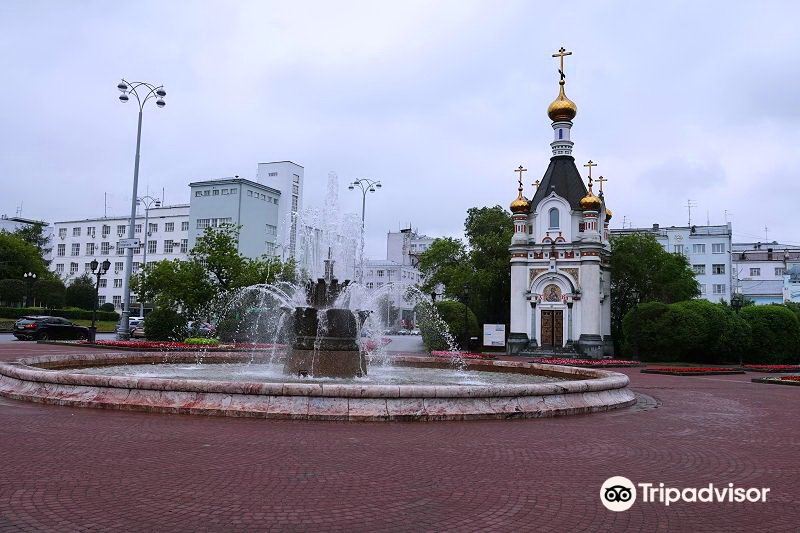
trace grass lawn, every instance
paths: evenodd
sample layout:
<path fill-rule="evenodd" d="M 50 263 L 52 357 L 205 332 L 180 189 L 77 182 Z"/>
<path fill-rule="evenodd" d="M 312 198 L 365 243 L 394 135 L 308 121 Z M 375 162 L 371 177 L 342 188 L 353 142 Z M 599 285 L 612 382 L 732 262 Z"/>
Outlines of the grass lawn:
<path fill-rule="evenodd" d="M 115 321 L 97 321 L 96 324 L 98 332 L 105 333 L 111 333 L 116 330 L 117 322 Z M 78 325 L 89 327 L 91 324 L 91 320 L 83 320 L 77 319 L 71 321 Z"/>

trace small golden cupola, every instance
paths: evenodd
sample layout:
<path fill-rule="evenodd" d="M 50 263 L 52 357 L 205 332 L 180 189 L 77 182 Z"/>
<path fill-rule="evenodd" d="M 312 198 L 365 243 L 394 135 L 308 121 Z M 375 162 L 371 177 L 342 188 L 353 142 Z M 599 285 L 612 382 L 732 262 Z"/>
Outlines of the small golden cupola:
<path fill-rule="evenodd" d="M 577 105 L 565 95 L 564 87 L 565 83 L 564 78 L 559 81 L 560 87 L 558 97 L 548 106 L 547 113 L 552 122 L 571 122 L 575 117 L 577 113 Z"/>
<path fill-rule="evenodd" d="M 606 215 L 605 219 L 606 221 L 610 221 L 613 215 L 613 213 L 611 209 L 607 207 L 606 208 Z"/>
<path fill-rule="evenodd" d="M 523 195 L 522 174 L 528 169 L 524 169 L 521 165 L 514 171 L 519 173 L 518 186 L 518 196 L 510 205 L 510 210 L 514 213 L 529 213 L 530 201 Z"/>
<path fill-rule="evenodd" d="M 565 81 L 564 58 L 573 54 L 562 47 L 552 57 L 559 59 L 559 93 L 556 99 L 548 106 L 547 113 L 552 122 L 552 126 L 554 131 L 554 139 L 551 145 L 553 156 L 572 156 L 573 143 L 570 138 L 570 134 L 572 125 L 572 121 L 575 117 L 577 112 L 577 107 L 575 103 L 568 98 L 565 93 Z"/>
<path fill-rule="evenodd" d="M 589 169 L 588 184 L 588 192 L 579 202 L 582 210 L 587 211 L 599 211 L 604 201 L 593 193 L 593 187 L 592 168 L 598 165 L 590 159 L 587 164 L 583 165 Z"/>

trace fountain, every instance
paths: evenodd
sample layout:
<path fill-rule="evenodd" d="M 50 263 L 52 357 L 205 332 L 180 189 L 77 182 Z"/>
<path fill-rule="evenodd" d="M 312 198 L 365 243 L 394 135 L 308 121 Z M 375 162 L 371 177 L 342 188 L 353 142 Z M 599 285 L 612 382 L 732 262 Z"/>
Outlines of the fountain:
<path fill-rule="evenodd" d="M 325 260 L 325 276 L 315 281 L 309 281 L 306 286 L 306 298 L 310 306 L 296 306 L 293 317 L 294 340 L 285 360 L 284 373 L 301 376 L 350 378 L 365 376 L 367 372 L 366 358 L 359 347 L 357 340 L 359 332 L 369 312 L 332 307 L 341 293 L 349 284 L 349 279 L 341 284 L 333 276 L 334 263 L 329 250 L 328 259 Z"/>

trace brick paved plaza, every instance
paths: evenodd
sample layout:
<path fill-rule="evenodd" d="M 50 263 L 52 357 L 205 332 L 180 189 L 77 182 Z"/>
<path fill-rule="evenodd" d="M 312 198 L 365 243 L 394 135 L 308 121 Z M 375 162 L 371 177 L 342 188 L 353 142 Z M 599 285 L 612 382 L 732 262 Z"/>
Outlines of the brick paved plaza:
<path fill-rule="evenodd" d="M 797 422 L 800 388 L 750 383 L 755 374 L 701 377 L 648 376 L 631 369 L 632 388 L 643 397 L 638 407 L 602 414 L 532 420 L 419 423 L 362 423 L 300 422 L 136 413 L 32 404 L 0 398 L 0 530 L 254 530 L 493 530 L 516 531 L 688 530 L 796 531 L 800 515 L 800 426 Z M 615 475 L 678 487 L 716 486 L 771 487 L 767 503 L 675 504 L 667 506 L 637 502 L 628 512 L 614 513 L 602 507 L 598 492 L 604 480 Z M 0 344 L 0 360 L 56 352 L 64 348 L 25 343 Z"/>

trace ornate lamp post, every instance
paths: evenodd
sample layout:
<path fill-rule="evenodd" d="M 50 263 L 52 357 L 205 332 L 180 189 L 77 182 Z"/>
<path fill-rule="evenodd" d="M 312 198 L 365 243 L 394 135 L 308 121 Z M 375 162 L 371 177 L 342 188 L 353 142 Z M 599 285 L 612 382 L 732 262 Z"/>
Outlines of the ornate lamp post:
<path fill-rule="evenodd" d="M 161 201 L 148 195 L 148 196 L 141 197 L 136 200 L 137 205 L 144 205 L 145 209 L 144 235 L 142 269 L 146 268 L 148 237 L 150 236 L 149 227 L 149 211 L 152 206 L 159 207 L 161 206 Z M 140 312 L 139 316 L 144 317 L 144 302 L 140 300 Z"/>
<path fill-rule="evenodd" d="M 382 187 L 380 181 L 373 180 L 366 178 L 362 178 L 351 183 L 348 187 L 349 190 L 353 190 L 357 187 L 361 190 L 362 194 L 361 233 L 360 264 L 359 283 L 363 283 L 364 269 L 364 247 L 365 217 L 365 211 L 366 197 L 368 192 L 374 192 Z"/>
<path fill-rule="evenodd" d="M 128 227 L 128 239 L 123 279 L 123 290 L 122 315 L 118 334 L 121 339 L 128 339 L 130 332 L 129 328 L 130 308 L 130 277 L 132 272 L 133 254 L 133 247 L 129 245 L 134 241 L 134 230 L 136 214 L 140 153 L 143 106 L 151 99 L 155 99 L 155 104 L 160 108 L 164 108 L 166 92 L 162 86 L 158 86 L 145 82 L 128 82 L 123 79 L 116 85 L 122 94 L 118 97 L 123 104 L 130 100 L 129 95 L 133 95 L 137 100 L 139 107 L 133 186 L 131 212 Z"/>
<path fill-rule="evenodd" d="M 634 325 L 633 323 L 634 335 L 634 361 L 640 361 L 639 326 L 640 328 L 639 319 L 639 311 L 638 307 L 641 297 L 640 292 L 636 289 L 632 289 L 631 294 L 635 302 L 633 310 L 634 315 L 633 317 Z"/>
<path fill-rule="evenodd" d="M 96 317 L 99 295 L 99 285 L 101 277 L 104 274 L 108 271 L 111 265 L 110 261 L 108 259 L 104 260 L 102 264 L 99 264 L 97 260 L 93 259 L 90 264 L 91 272 L 96 276 L 95 289 L 95 295 L 93 304 L 92 321 L 89 330 L 89 342 L 94 343 L 96 339 Z"/>
<path fill-rule="evenodd" d="M 26 307 L 31 307 L 32 295 L 32 286 L 38 276 L 34 272 L 27 272 L 22 275 L 27 284 L 26 303 Z"/>
<path fill-rule="evenodd" d="M 741 287 L 737 286 L 731 299 L 731 306 L 737 315 L 738 315 L 740 311 L 744 304 L 744 298 L 741 291 Z M 741 368 L 743 361 L 743 355 L 740 349 L 739 356 L 739 364 Z"/>

